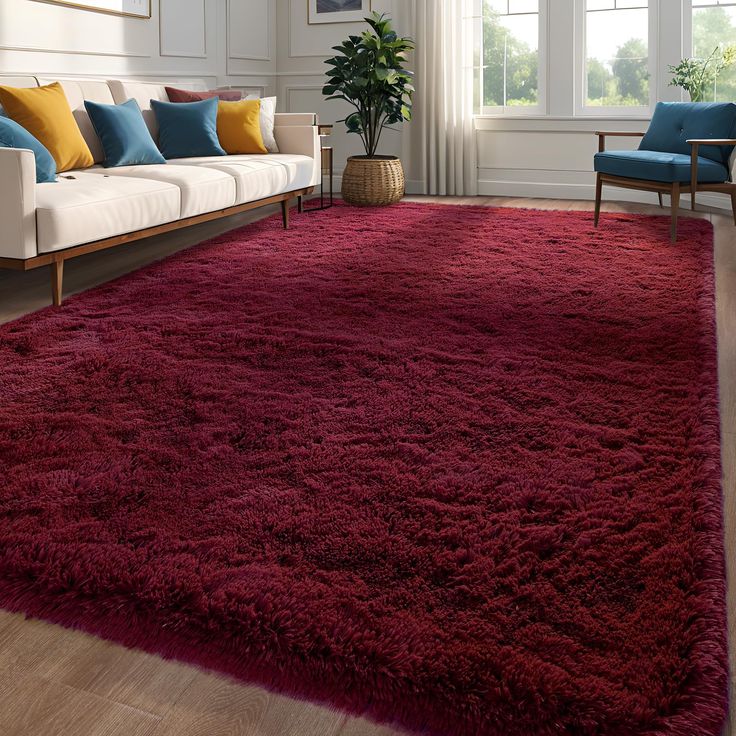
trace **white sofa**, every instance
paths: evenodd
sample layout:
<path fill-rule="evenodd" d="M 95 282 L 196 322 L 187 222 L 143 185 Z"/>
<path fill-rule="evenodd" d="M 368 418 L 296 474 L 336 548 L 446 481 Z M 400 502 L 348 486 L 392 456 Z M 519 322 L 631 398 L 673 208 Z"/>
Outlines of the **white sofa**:
<path fill-rule="evenodd" d="M 50 264 L 52 273 L 52 293 L 54 304 L 61 304 L 63 264 L 68 258 L 140 239 L 158 233 L 277 202 L 281 203 L 286 228 L 290 202 L 311 192 L 319 182 L 321 164 L 319 139 L 315 114 L 276 114 L 275 136 L 280 152 L 276 154 L 177 159 L 161 165 L 103 168 L 103 151 L 84 107 L 85 100 L 114 105 L 135 98 L 156 141 L 157 127 L 149 100 L 168 100 L 164 84 L 126 80 L 64 79 L 0 75 L 0 84 L 21 87 L 34 87 L 58 81 L 62 84 L 81 131 L 95 159 L 95 167 L 61 173 L 57 182 L 36 184 L 34 155 L 30 150 L 0 148 L 0 267 L 26 270 Z M 178 85 L 195 89 L 199 85 Z"/>

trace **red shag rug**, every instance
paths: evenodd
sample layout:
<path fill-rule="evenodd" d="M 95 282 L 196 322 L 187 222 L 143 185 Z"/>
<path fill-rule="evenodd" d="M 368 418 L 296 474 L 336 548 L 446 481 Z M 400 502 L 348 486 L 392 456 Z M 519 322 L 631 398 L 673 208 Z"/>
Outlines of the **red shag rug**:
<path fill-rule="evenodd" d="M 607 215 L 596 232 L 590 214 L 407 204 L 376 211 L 338 207 L 323 215 L 296 216 L 288 233 L 273 218 L 224 236 L 0 329 L 0 605 L 429 734 L 499 736 L 717 735 L 726 707 L 727 673 L 711 225 L 685 219 L 677 246 L 668 244 L 665 219 Z"/>

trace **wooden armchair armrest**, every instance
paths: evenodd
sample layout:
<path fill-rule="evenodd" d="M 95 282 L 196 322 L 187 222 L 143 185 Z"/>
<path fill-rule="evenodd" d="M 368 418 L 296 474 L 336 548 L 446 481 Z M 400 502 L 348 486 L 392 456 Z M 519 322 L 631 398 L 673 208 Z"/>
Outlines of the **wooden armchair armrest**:
<path fill-rule="evenodd" d="M 691 145 L 691 204 L 693 211 L 695 208 L 695 194 L 697 190 L 698 180 L 698 166 L 699 148 L 701 145 L 732 146 L 736 145 L 736 139 L 688 139 L 686 142 Z"/>
<path fill-rule="evenodd" d="M 642 137 L 646 134 L 642 132 L 632 132 L 620 131 L 616 132 L 606 131 L 596 131 L 595 133 L 599 138 L 599 152 L 605 151 L 605 141 L 606 137 Z"/>
<path fill-rule="evenodd" d="M 736 145 L 736 139 L 689 139 L 685 142 L 694 146 L 705 145 L 728 146 Z"/>

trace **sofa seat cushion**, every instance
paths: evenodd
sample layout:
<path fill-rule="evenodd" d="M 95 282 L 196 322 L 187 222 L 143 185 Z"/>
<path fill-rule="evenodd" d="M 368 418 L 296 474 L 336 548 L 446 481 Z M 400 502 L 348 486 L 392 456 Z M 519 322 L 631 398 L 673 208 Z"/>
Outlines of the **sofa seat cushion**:
<path fill-rule="evenodd" d="M 233 177 L 225 172 L 203 167 L 181 166 L 174 164 L 128 166 L 111 169 L 95 168 L 87 170 L 87 173 L 120 177 L 128 177 L 138 179 L 147 179 L 175 185 L 181 192 L 181 218 L 186 218 L 230 207 L 236 203 L 236 186 Z"/>
<path fill-rule="evenodd" d="M 691 182 L 691 155 L 640 150 L 634 151 L 608 151 L 595 154 L 594 167 L 596 172 L 628 178 L 647 180 L 665 183 L 682 182 Z M 698 183 L 721 183 L 727 181 L 729 176 L 726 166 L 704 157 L 698 157 Z"/>
<path fill-rule="evenodd" d="M 36 185 L 36 215 L 38 251 L 44 253 L 120 235 L 177 220 L 180 216 L 180 189 L 172 184 L 158 181 L 75 171 L 60 177 L 56 183 L 45 183 Z"/>
<path fill-rule="evenodd" d="M 241 204 L 266 198 L 270 196 L 311 186 L 311 182 L 314 170 L 314 160 L 307 156 L 293 154 L 268 154 L 264 155 L 233 155 L 225 157 L 208 157 L 177 159 L 176 165 L 202 166 L 231 174 L 237 184 L 236 204 Z"/>

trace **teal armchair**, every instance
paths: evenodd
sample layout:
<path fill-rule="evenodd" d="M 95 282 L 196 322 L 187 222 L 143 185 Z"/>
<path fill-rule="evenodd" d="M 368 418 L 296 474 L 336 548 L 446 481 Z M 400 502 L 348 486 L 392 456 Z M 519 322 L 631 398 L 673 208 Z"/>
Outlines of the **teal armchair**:
<path fill-rule="evenodd" d="M 658 103 L 647 133 L 597 132 L 599 139 L 599 151 L 594 158 L 596 186 L 595 227 L 599 224 L 603 185 L 657 192 L 661 207 L 663 203 L 662 194 L 669 194 L 671 198 L 671 242 L 677 240 L 677 223 L 681 193 L 690 193 L 692 210 L 696 205 L 696 193 L 700 191 L 721 192 L 730 194 L 736 225 L 736 186 L 731 177 L 729 162 L 736 143 L 736 103 Z M 633 151 L 606 151 L 606 138 L 632 136 L 643 138 L 639 148 Z"/>

